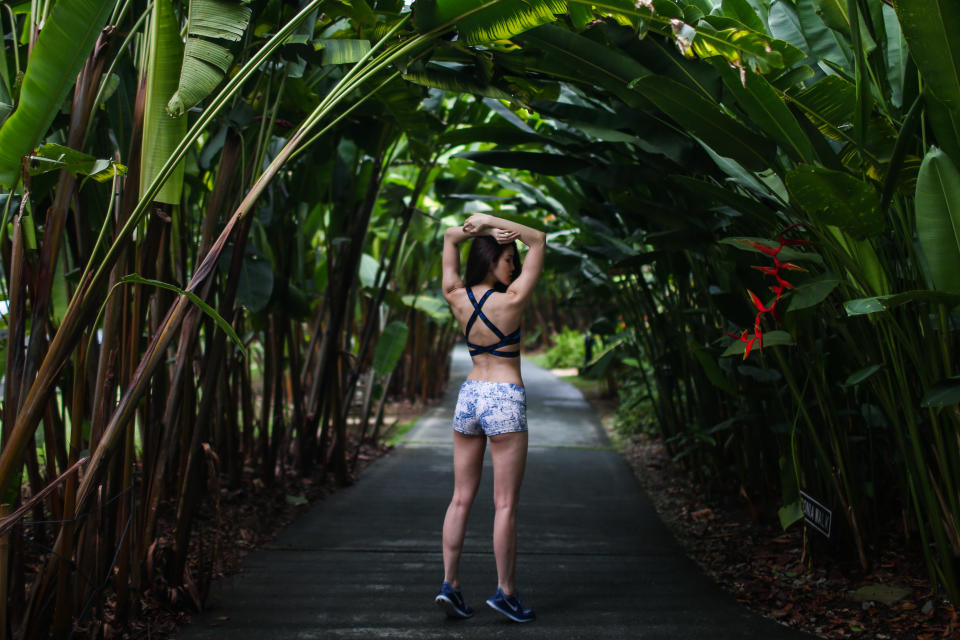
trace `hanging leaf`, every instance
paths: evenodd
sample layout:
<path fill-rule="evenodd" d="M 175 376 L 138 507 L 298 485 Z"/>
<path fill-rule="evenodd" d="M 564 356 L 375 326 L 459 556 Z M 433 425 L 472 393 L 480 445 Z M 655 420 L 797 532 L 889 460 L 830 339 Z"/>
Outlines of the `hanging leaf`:
<path fill-rule="evenodd" d="M 248 4 L 234 0 L 190 0 L 190 20 L 188 37 L 200 37 L 220 39 L 237 42 L 242 38 L 248 26 L 251 14 L 251 10 Z"/>
<path fill-rule="evenodd" d="M 427 32 L 457 18 L 456 28 L 467 44 L 478 44 L 509 39 L 532 28 L 555 21 L 555 14 L 566 14 L 566 3 L 560 0 L 501 0 L 494 4 L 487 0 L 418 0 L 414 6 L 414 25 L 421 32 Z"/>
<path fill-rule="evenodd" d="M 376 374 L 381 377 L 388 375 L 398 364 L 408 339 L 409 329 L 403 321 L 393 321 L 386 326 L 377 343 L 373 359 L 373 367 Z"/>
<path fill-rule="evenodd" d="M 122 277 L 120 282 L 148 285 L 165 289 L 186 297 L 216 323 L 237 345 L 242 354 L 246 357 L 246 351 L 243 343 L 230 324 L 212 307 L 193 292 L 184 290 L 174 285 L 156 280 L 144 278 L 138 274 L 134 273 Z"/>
<path fill-rule="evenodd" d="M 937 148 L 932 148 L 925 157 L 921 166 L 916 189 L 916 227 L 918 240 L 928 264 L 933 288 L 939 291 L 960 293 L 960 174 L 947 155 Z"/>
<path fill-rule="evenodd" d="M 171 116 L 178 117 L 207 97 L 223 80 L 234 59 L 233 53 L 224 45 L 211 40 L 239 41 L 249 25 L 251 10 L 248 5 L 232 0 L 191 0 L 186 43 L 184 50 L 177 90 L 167 104 L 167 110 Z"/>
<path fill-rule="evenodd" d="M 85 61 L 92 51 L 98 37 L 114 8 L 113 3 L 100 0 L 61 0 L 56 3 L 34 45 L 23 80 L 16 111 L 0 126 L 0 184 L 11 186 L 20 169 L 22 156 L 29 154 L 43 138 L 70 92 Z"/>

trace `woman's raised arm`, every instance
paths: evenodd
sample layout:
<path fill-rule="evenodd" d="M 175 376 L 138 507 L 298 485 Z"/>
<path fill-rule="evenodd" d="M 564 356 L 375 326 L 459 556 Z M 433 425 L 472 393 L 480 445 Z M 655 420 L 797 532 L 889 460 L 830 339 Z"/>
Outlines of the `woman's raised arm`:
<path fill-rule="evenodd" d="M 464 284 L 460 276 L 460 254 L 458 245 L 472 236 L 460 227 L 450 227 L 445 230 L 442 258 L 442 289 L 444 297 L 449 303 L 451 294 L 460 289 L 464 288 Z"/>
<path fill-rule="evenodd" d="M 532 292 L 542 272 L 545 257 L 546 239 L 546 234 L 525 225 L 501 218 L 486 214 L 476 214 L 468 218 L 463 227 L 463 231 L 472 235 L 479 235 L 490 234 L 500 242 L 511 241 L 516 238 L 528 246 L 528 251 L 523 262 L 523 268 L 519 277 L 508 286 L 507 293 L 514 295 L 521 301 L 525 301 Z M 502 239 L 496 235 L 499 230 L 507 233 Z"/>

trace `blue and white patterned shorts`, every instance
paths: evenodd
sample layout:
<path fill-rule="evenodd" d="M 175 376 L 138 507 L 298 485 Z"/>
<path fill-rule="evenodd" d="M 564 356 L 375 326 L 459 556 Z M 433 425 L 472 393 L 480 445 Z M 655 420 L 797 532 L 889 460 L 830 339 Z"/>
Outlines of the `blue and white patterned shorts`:
<path fill-rule="evenodd" d="M 461 385 L 456 407 L 453 428 L 464 435 L 478 436 L 483 434 L 490 436 L 507 433 L 527 431 L 526 412 L 526 399 L 524 387 L 515 384 L 474 380 L 467 380 Z"/>

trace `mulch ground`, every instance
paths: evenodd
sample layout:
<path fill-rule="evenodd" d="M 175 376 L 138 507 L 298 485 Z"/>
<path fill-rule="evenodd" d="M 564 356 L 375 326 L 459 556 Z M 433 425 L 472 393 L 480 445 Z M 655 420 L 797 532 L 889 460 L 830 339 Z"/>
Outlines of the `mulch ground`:
<path fill-rule="evenodd" d="M 800 628 L 820 638 L 868 638 L 872 640 L 929 640 L 960 637 L 959 610 L 933 591 L 921 557 L 906 550 L 916 546 L 894 539 L 887 541 L 869 571 L 863 571 L 858 564 L 811 553 L 804 555 L 803 528 L 797 524 L 784 533 L 775 515 L 756 518 L 746 500 L 732 491 L 726 495 L 714 493 L 708 501 L 703 488 L 696 485 L 678 463 L 674 462 L 661 441 L 641 436 L 620 444 L 620 449 L 666 525 L 703 570 L 745 606 L 784 625 Z M 880 601 L 888 587 L 910 591 L 904 598 L 886 605 Z M 857 600 L 855 592 L 869 586 L 875 594 Z"/>
<path fill-rule="evenodd" d="M 159 536 L 149 569 L 155 575 L 149 586 L 134 604 L 125 623 L 116 619 L 114 596 L 107 598 L 103 611 L 93 622 L 76 628 L 74 638 L 100 638 L 165 640 L 174 636 L 179 629 L 190 622 L 191 615 L 201 610 L 212 581 L 241 572 L 243 559 L 256 548 L 275 539 L 281 531 L 314 504 L 340 488 L 332 474 L 319 474 L 313 477 L 297 477 L 293 474 L 269 487 L 256 477 L 255 469 L 247 467 L 239 489 L 221 488 L 219 501 L 207 500 L 198 507 L 193 528 L 187 572 L 190 578 L 185 586 L 171 587 L 163 577 L 165 564 L 170 561 L 172 528 L 169 521 L 160 523 L 158 527 L 163 533 Z M 350 473 L 350 483 L 372 462 L 389 451 L 389 446 L 364 444 L 360 449 L 356 466 Z M 356 443 L 351 441 L 348 451 L 354 452 Z"/>

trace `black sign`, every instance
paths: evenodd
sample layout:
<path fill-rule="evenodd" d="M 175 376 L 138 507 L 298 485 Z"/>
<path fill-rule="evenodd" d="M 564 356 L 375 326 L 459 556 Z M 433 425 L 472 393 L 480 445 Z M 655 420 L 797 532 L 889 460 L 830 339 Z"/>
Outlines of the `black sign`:
<path fill-rule="evenodd" d="M 808 526 L 822 534 L 829 539 L 831 535 L 832 527 L 832 510 L 829 509 L 816 499 L 804 491 L 800 489 L 801 503 L 801 509 L 804 516 L 804 521 Z"/>

